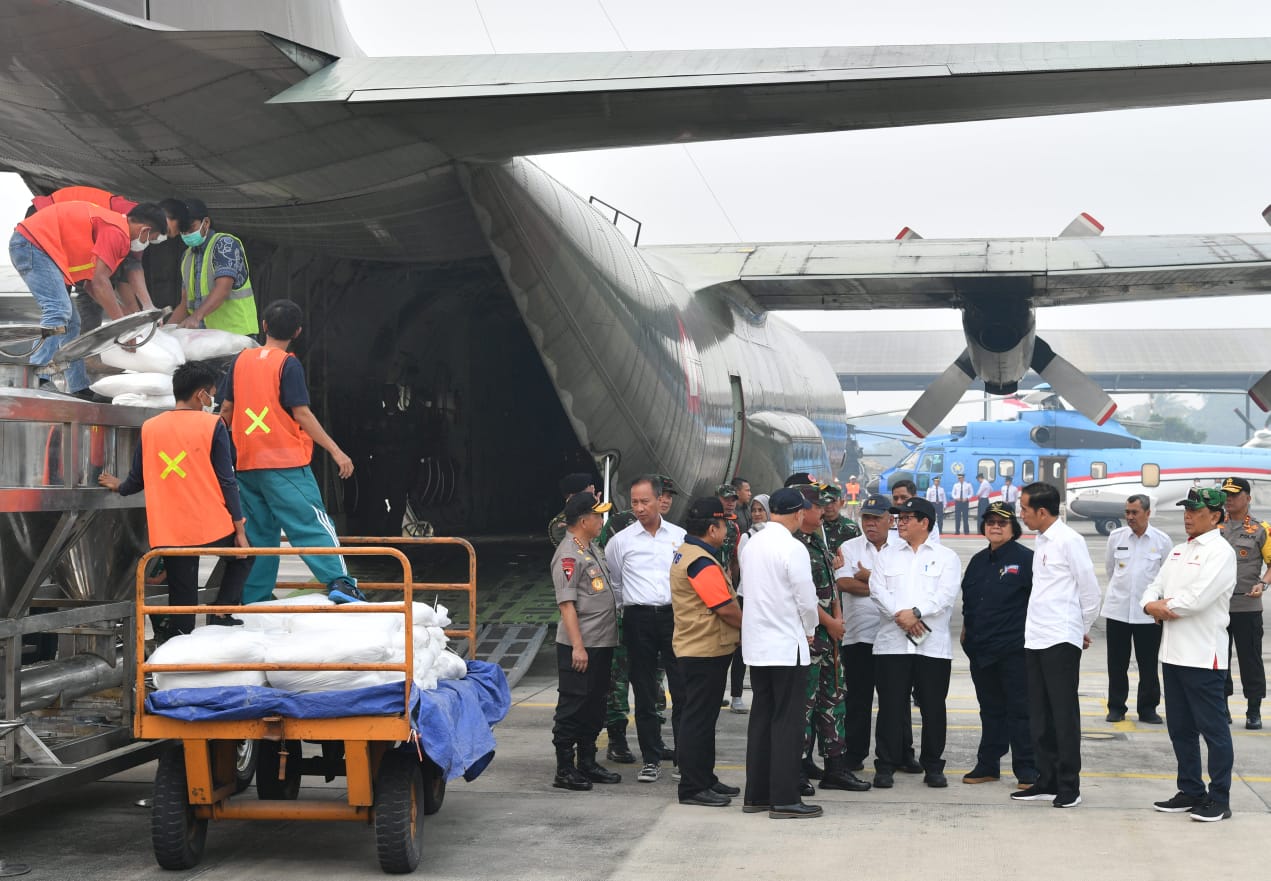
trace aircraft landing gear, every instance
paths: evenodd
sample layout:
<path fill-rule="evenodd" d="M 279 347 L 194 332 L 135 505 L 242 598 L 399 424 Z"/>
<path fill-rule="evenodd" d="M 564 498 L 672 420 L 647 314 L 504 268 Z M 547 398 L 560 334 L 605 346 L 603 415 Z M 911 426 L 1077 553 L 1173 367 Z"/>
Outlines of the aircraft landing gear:
<path fill-rule="evenodd" d="M 1095 521 L 1096 531 L 1103 536 L 1108 536 L 1114 530 L 1120 527 L 1122 524 L 1120 520 L 1115 518 L 1100 518 Z"/>

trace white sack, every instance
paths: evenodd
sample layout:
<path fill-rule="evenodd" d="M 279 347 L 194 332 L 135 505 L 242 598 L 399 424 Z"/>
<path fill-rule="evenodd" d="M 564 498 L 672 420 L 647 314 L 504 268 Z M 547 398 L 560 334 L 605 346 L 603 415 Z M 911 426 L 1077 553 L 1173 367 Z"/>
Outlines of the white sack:
<path fill-rule="evenodd" d="M 232 616 L 243 622 L 244 630 L 252 631 L 290 632 L 292 620 L 300 617 L 305 613 L 273 613 L 269 614 L 239 614 Z M 296 597 L 277 599 L 254 603 L 252 607 L 289 606 L 329 606 L 336 605 L 323 593 L 313 593 Z M 325 621 L 331 620 L 324 615 L 308 615 L 309 618 Z"/>
<path fill-rule="evenodd" d="M 187 360 L 179 343 L 169 335 L 164 333 L 155 333 L 146 343 L 131 351 L 119 346 L 113 346 L 101 353 L 102 362 L 109 366 L 141 373 L 161 373 L 171 376 L 177 367 Z M 133 339 L 143 339 L 142 335 Z"/>
<path fill-rule="evenodd" d="M 173 637 L 155 650 L 148 659 L 151 664 L 166 664 L 264 663 L 268 641 L 259 634 L 247 632 L 238 627 L 206 626 L 197 629 L 192 633 Z M 238 686 L 247 685 L 262 686 L 267 683 L 264 671 L 196 672 L 158 672 L 153 675 L 158 689 Z"/>
<path fill-rule="evenodd" d="M 178 342 L 187 360 L 206 360 L 215 358 L 232 356 L 248 348 L 258 347 L 260 345 L 248 336 L 231 333 L 223 330 L 198 328 L 188 329 L 169 325 L 163 328 L 163 332 Z"/>
<path fill-rule="evenodd" d="M 353 664 L 390 662 L 391 648 L 386 644 L 349 642 L 341 631 L 325 631 L 316 631 L 304 636 L 293 634 L 283 638 L 275 638 L 266 651 L 266 660 L 270 663 L 342 663 Z M 269 671 L 268 678 L 270 686 L 297 693 L 362 688 L 401 680 L 402 673 L 391 671 Z"/>
<path fill-rule="evenodd" d="M 89 386 L 93 391 L 103 396 L 112 398 L 125 394 L 172 397 L 173 393 L 172 376 L 164 373 L 126 373 L 102 377 Z"/>
<path fill-rule="evenodd" d="M 452 680 L 465 678 L 467 670 L 465 662 L 456 654 L 448 650 L 440 653 L 433 668 L 438 678 Z"/>
<path fill-rule="evenodd" d="M 166 396 L 155 396 L 143 394 L 125 393 L 113 397 L 112 404 L 118 406 L 127 406 L 148 408 L 152 409 L 169 410 L 175 408 L 175 398 L 170 394 Z"/>

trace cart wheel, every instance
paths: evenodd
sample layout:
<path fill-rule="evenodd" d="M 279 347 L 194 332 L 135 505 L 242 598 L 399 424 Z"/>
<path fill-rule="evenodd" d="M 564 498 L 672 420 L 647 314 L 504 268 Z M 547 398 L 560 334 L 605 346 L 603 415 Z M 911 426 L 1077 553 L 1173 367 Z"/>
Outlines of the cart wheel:
<path fill-rule="evenodd" d="M 196 818 L 188 797 L 183 747 L 176 747 L 163 753 L 159 760 L 155 778 L 152 802 L 151 824 L 152 844 L 156 859 L 161 868 L 171 870 L 191 869 L 199 863 L 204 849 L 208 819 Z"/>
<path fill-rule="evenodd" d="M 259 757 L 259 750 L 257 741 L 248 739 L 237 743 L 235 766 L 235 792 L 240 793 L 247 789 L 251 784 L 256 771 Z"/>
<path fill-rule="evenodd" d="M 258 756 L 256 774 L 256 785 L 258 797 L 263 800 L 294 800 L 298 798 L 301 780 L 301 743 L 298 739 L 285 741 L 288 754 L 285 769 L 285 779 L 279 780 L 282 744 L 276 741 L 260 740 L 257 746 Z"/>
<path fill-rule="evenodd" d="M 378 858 L 383 871 L 394 874 L 413 873 L 419 862 L 422 848 L 424 803 L 423 775 L 418 760 L 409 753 L 394 751 L 386 754 L 381 762 L 375 783 L 374 808 L 374 824 Z"/>
<path fill-rule="evenodd" d="M 441 808 L 444 801 L 446 789 L 446 779 L 444 774 L 438 766 L 430 760 L 425 759 L 423 766 L 424 790 L 424 815 L 435 815 Z"/>

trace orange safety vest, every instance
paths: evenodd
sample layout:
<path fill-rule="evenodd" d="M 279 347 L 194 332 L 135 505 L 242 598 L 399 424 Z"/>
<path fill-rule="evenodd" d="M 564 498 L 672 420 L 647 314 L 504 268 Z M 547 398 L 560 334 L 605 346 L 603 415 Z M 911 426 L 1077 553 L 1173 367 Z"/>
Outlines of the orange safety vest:
<path fill-rule="evenodd" d="M 146 420 L 141 429 L 143 472 L 150 543 L 152 548 L 198 546 L 218 540 L 234 532 L 234 524 L 211 460 L 212 440 L 220 417 L 197 410 L 172 410 Z"/>
<path fill-rule="evenodd" d="M 236 360 L 233 375 L 234 414 L 232 436 L 237 453 L 237 471 L 304 467 L 312 460 L 313 440 L 283 407 L 280 400 L 281 373 L 286 360 L 295 356 L 280 349 L 264 347 L 244 351 Z"/>
<path fill-rule="evenodd" d="M 97 258 L 93 254 L 94 243 L 94 220 L 114 226 L 121 230 L 126 240 L 130 240 L 130 229 L 127 219 L 121 214 L 84 202 L 62 202 L 38 211 L 18 224 L 17 229 L 51 258 L 62 271 L 67 282 L 72 283 L 93 277 Z M 116 267 L 107 267 L 113 271 Z"/>
<path fill-rule="evenodd" d="M 860 492 L 860 487 L 859 483 L 853 482 L 849 482 L 845 488 L 846 493 L 850 501 L 855 501 L 858 499 Z"/>
<path fill-rule="evenodd" d="M 69 186 L 58 189 L 47 195 L 37 195 L 32 198 L 32 204 L 38 211 L 55 204 L 73 201 L 84 201 L 126 216 L 138 203 L 100 188 L 85 186 Z"/>

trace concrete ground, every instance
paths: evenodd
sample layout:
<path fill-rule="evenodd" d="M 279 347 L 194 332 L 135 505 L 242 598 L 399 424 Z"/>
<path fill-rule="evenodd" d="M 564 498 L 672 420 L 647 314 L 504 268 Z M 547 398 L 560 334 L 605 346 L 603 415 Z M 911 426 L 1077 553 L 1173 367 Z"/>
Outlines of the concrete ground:
<path fill-rule="evenodd" d="M 584 794 L 552 789 L 551 719 L 556 694 L 552 658 L 545 652 L 515 690 L 513 710 L 497 729 L 498 757 L 475 783 L 452 783 L 443 810 L 425 822 L 425 857 L 418 874 L 439 879 L 738 879 L 806 879 L 819 872 L 896 879 L 985 879 L 1114 877 L 1120 879 L 1229 878 L 1257 873 L 1271 828 L 1271 732 L 1243 730 L 1243 702 L 1232 700 L 1236 761 L 1231 820 L 1210 825 L 1151 811 L 1151 802 L 1174 793 L 1174 758 L 1163 726 L 1105 722 L 1106 680 L 1101 623 L 1083 662 L 1080 699 L 1084 721 L 1082 806 L 1074 810 L 1056 811 L 1046 802 L 1010 803 L 1014 780 L 971 786 L 959 782 L 972 763 L 980 729 L 965 656 L 956 656 L 949 702 L 948 790 L 927 789 L 918 777 L 898 775 L 895 789 L 858 794 L 831 792 L 808 800 L 825 806 L 825 817 L 805 822 L 774 822 L 764 814 L 742 815 L 740 808 L 710 809 L 679 806 L 669 772 L 656 784 L 636 784 L 634 766 L 617 766 L 625 781 Z M 380 878 L 371 829 L 356 824 L 222 821 L 210 825 L 204 863 L 190 873 L 164 872 L 155 867 L 150 847 L 148 811 L 135 803 L 148 795 L 154 767 L 146 765 L 0 821 L 0 858 L 31 865 L 30 879 L 312 879 Z M 719 777 L 742 785 L 747 716 L 722 712 L 718 729 Z M 340 795 L 339 782 L 306 784 L 301 798 Z M 979 540 L 950 539 L 964 560 L 981 547 Z M 1091 532 L 1091 548 L 1101 563 L 1104 540 Z"/>

